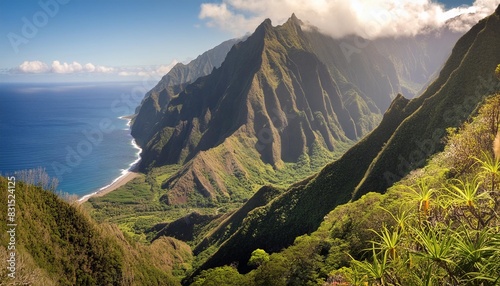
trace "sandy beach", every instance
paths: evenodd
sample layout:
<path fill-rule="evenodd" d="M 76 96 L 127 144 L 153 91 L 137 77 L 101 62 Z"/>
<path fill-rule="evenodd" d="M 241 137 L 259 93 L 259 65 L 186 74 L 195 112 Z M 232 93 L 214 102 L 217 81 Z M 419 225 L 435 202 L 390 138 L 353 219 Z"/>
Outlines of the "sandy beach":
<path fill-rule="evenodd" d="M 133 179 L 141 175 L 137 172 L 129 171 L 124 175 L 123 175 L 117 180 L 108 186 L 98 191 L 88 195 L 84 196 L 78 200 L 78 204 L 84 203 L 85 202 L 91 197 L 100 197 L 105 195 L 115 190 L 124 185 Z"/>

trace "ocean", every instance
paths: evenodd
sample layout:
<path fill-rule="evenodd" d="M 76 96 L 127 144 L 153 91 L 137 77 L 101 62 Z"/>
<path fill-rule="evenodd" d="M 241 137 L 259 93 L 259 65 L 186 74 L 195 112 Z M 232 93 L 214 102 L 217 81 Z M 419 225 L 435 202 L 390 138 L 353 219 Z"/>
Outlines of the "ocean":
<path fill-rule="evenodd" d="M 57 190 L 81 197 L 94 192 L 110 184 L 119 177 L 125 174 L 129 168 L 138 162 L 140 149 L 134 144 L 127 121 L 123 116 L 131 115 L 147 90 L 140 82 L 130 83 L 71 83 L 43 84 L 0 83 L 0 173 L 4 175 L 13 174 L 15 171 L 42 168 L 53 178 L 57 178 L 59 182 Z"/>

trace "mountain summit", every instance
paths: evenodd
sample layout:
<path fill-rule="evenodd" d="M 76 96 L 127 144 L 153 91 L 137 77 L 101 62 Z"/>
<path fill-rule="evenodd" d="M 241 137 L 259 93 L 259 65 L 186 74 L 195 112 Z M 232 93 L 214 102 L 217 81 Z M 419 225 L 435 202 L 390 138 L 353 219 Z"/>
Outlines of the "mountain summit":
<path fill-rule="evenodd" d="M 266 19 L 249 38 L 234 45 L 219 68 L 214 68 L 209 75 L 199 78 L 168 99 L 162 99 L 160 94 L 155 102 L 165 104 L 157 108 L 154 125 L 151 121 L 150 109 L 141 106 L 132 127 L 132 133 L 138 140 L 143 150 L 140 169 L 146 171 L 166 165 L 180 166 L 175 173 L 164 180 L 161 187 L 168 191 L 161 199 L 170 204 L 186 203 L 189 197 L 201 195 L 208 200 L 246 199 L 253 193 L 253 189 L 263 184 L 281 182 L 283 173 L 290 174 L 289 168 L 295 170 L 294 176 L 306 176 L 333 159 L 334 154 L 339 154 L 378 125 L 383 113 L 397 93 L 407 89 L 397 72 L 394 61 L 383 55 L 375 45 L 366 46 L 364 51 L 347 57 L 342 47 L 345 41 L 332 39 L 315 31 L 304 31 L 300 20 L 294 15 L 283 25 L 273 27 L 270 20 Z M 149 121 L 148 132 L 141 132 L 143 125 L 138 123 Z"/>
<path fill-rule="evenodd" d="M 275 252 L 291 244 L 299 236 L 316 230 L 329 212 L 339 205 L 359 198 L 369 192 L 385 192 L 389 186 L 413 170 L 424 165 L 428 158 L 443 148 L 443 139 L 448 128 L 456 128 L 466 121 L 486 97 L 500 90 L 500 86 L 494 76 L 494 69 L 500 61 L 500 15 L 496 13 L 482 20 L 461 38 L 454 47 L 452 53 L 438 76 L 419 97 L 409 100 L 400 95 L 396 97 L 385 114 L 379 126 L 349 150 L 339 159 L 329 164 L 314 176 L 293 185 L 269 203 L 252 211 L 245 218 L 238 218 L 239 226 L 231 226 L 233 231 L 222 239 L 211 234 L 206 237 L 204 241 L 214 241 L 219 248 L 199 270 L 236 262 L 243 271 L 251 253 L 254 249 L 262 249 L 268 252 Z M 204 250 L 214 245 L 203 245 Z M 225 228 L 215 233 L 224 233 Z M 236 221 L 233 217 L 227 221 Z"/>
<path fill-rule="evenodd" d="M 264 21 L 247 40 L 232 47 L 221 67 L 213 70 L 211 74 L 196 81 L 170 100 L 157 127 L 155 134 L 145 142 L 141 165 L 142 169 L 170 164 L 184 164 L 183 168 L 163 184 L 169 191 L 168 201 L 172 203 L 185 202 L 189 193 L 193 190 L 201 191 L 207 197 L 230 196 L 234 191 L 227 184 L 226 176 L 238 176 L 249 185 L 252 169 L 259 168 L 266 170 L 266 163 L 276 169 L 284 168 L 285 162 L 295 163 L 302 157 L 310 157 L 315 152 L 326 153 L 336 151 L 338 143 L 357 139 L 364 134 L 357 128 L 362 116 L 373 116 L 372 112 L 367 108 L 359 110 L 353 117 L 345 106 L 337 84 L 326 67 L 310 50 L 310 45 L 303 33 L 298 18 L 292 17 L 283 26 L 273 27 L 269 19 Z M 366 102 L 361 101 L 359 106 L 367 106 Z M 144 114 L 138 113 L 138 119 Z"/>

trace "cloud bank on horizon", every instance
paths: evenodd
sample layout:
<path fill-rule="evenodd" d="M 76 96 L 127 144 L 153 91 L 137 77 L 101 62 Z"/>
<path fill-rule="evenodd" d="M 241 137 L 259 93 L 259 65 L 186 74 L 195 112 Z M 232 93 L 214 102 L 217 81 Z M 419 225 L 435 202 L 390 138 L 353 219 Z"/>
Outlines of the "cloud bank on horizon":
<path fill-rule="evenodd" d="M 62 63 L 56 60 L 52 62 L 50 67 L 45 63 L 41 61 L 35 60 L 37 61 L 24 61 L 18 68 L 13 70 L 13 72 L 26 73 L 55 73 L 62 74 L 84 72 L 109 73 L 113 72 L 115 70 L 111 67 L 99 66 L 95 66 L 94 64 L 90 63 L 83 65 L 77 62 L 68 63 L 64 62 Z"/>
<path fill-rule="evenodd" d="M 337 38 L 354 34 L 369 39 L 387 36 L 412 36 L 447 25 L 451 29 L 462 32 L 466 31 L 483 18 L 493 13 L 499 4 L 500 0 L 476 0 L 472 6 L 463 6 L 447 9 L 442 4 L 428 0 L 355 0 L 351 1 L 331 0 L 257 0 L 253 1 L 237 0 L 222 0 L 222 3 L 201 3 L 200 19 L 206 20 L 209 27 L 215 27 L 232 33 L 238 36 L 252 31 L 266 18 L 270 18 L 276 24 L 282 24 L 293 13 L 306 24 L 315 26 L 322 32 Z"/>
<path fill-rule="evenodd" d="M 33 61 L 25 61 L 16 68 L 10 70 L 10 74 L 65 74 L 90 73 L 115 74 L 119 76 L 139 76 L 143 77 L 148 76 L 162 76 L 170 71 L 170 69 L 179 62 L 175 60 L 167 65 L 163 65 L 148 67 L 121 67 L 117 68 L 113 67 L 108 67 L 100 65 L 95 65 L 91 63 L 81 64 L 75 61 L 68 63 L 55 60 L 49 65 L 47 63 L 37 60 Z"/>

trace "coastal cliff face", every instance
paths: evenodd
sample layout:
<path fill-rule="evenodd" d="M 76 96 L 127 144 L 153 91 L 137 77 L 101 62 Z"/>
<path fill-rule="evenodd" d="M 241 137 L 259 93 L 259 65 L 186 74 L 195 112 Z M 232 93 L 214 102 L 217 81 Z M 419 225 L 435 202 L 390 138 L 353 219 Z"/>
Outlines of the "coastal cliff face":
<path fill-rule="evenodd" d="M 293 15 L 284 25 L 273 27 L 269 19 L 264 21 L 249 38 L 234 45 L 219 68 L 187 85 L 168 85 L 168 81 L 163 81 L 147 95 L 132 125 L 132 133 L 142 147 L 140 170 L 145 171 L 167 165 L 180 165 L 180 169 L 163 181 L 162 186 L 167 192 L 161 200 L 170 204 L 186 203 L 195 192 L 210 200 L 248 199 L 256 186 L 279 180 L 277 173 L 293 164 L 307 165 L 309 172 L 316 170 L 376 127 L 395 96 L 402 91 L 417 90 L 435 71 L 437 59 L 424 61 L 414 68 L 413 63 L 404 59 L 413 49 L 392 58 L 380 51 L 392 43 L 382 41 L 369 44 L 359 53 L 347 53 L 344 44 L 352 39 L 336 40 L 310 29 L 304 31 L 300 20 Z M 392 44 L 396 50 L 405 50 L 412 44 L 407 40 Z M 443 40 L 443 45 L 452 46 L 454 35 Z"/>

